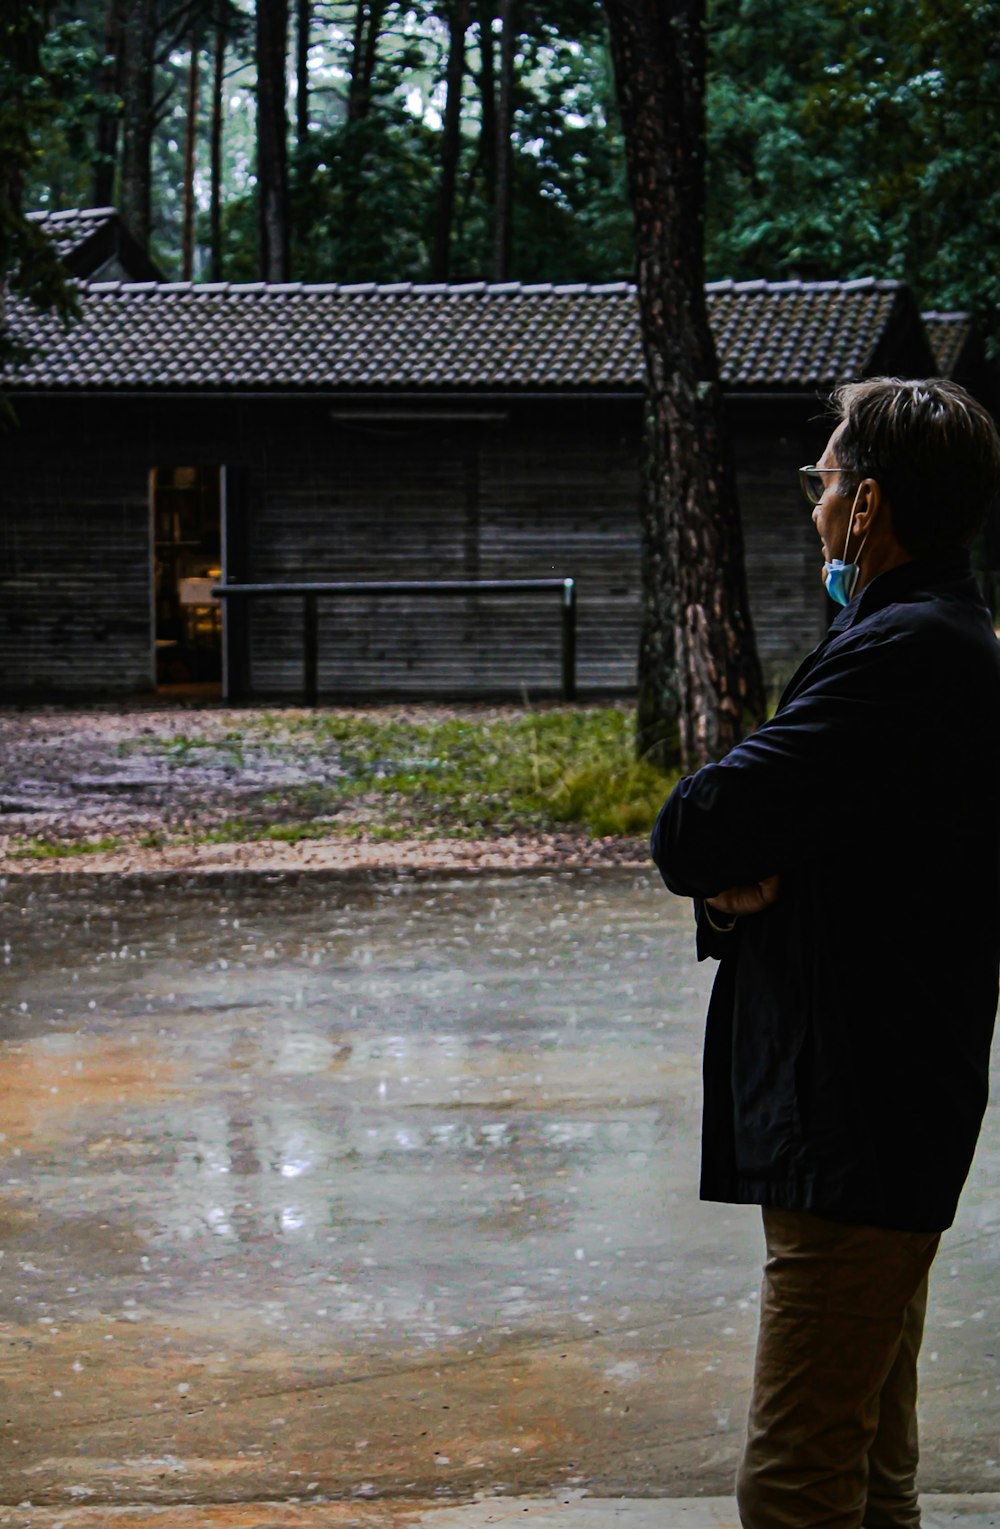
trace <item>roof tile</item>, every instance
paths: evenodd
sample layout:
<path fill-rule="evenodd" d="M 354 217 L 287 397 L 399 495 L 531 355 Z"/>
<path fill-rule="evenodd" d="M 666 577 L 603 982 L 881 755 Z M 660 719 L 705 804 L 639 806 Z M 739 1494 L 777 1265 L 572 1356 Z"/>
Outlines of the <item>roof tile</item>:
<path fill-rule="evenodd" d="M 631 284 L 322 284 L 141 283 L 103 282 L 80 285 L 82 319 L 68 329 L 22 304 L 10 305 L 11 330 L 34 352 L 16 371 L 7 372 L 6 386 L 19 390 L 212 389 L 414 389 L 489 390 L 642 390 L 644 369 L 636 290 Z M 823 388 L 863 373 L 903 292 L 900 283 L 866 280 L 850 282 L 714 282 L 705 289 L 724 384 L 734 389 Z"/>

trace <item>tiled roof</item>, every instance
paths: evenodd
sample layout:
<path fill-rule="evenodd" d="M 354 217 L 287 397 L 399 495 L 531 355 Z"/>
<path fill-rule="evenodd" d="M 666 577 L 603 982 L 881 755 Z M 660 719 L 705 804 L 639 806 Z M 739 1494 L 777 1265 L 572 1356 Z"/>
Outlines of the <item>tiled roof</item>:
<path fill-rule="evenodd" d="M 930 311 L 921 315 L 936 363 L 939 375 L 952 378 L 958 368 L 962 354 L 973 335 L 973 320 L 968 312 L 944 312 Z"/>
<path fill-rule="evenodd" d="M 11 329 L 34 354 L 5 380 L 15 390 L 308 391 L 312 390 L 555 391 L 641 391 L 644 378 L 636 292 L 633 285 L 468 285 L 134 284 L 111 282 L 80 285 L 82 319 L 65 331 L 55 319 L 19 307 L 10 311 Z M 864 374 L 890 326 L 915 309 L 906 287 L 870 279 L 850 282 L 716 282 L 706 289 L 724 384 L 736 390 L 813 390 Z"/>
<path fill-rule="evenodd" d="M 38 224 L 54 244 L 61 259 L 68 262 L 92 238 L 117 222 L 118 214 L 114 207 L 47 212 L 34 212 L 27 215 L 29 220 Z"/>
<path fill-rule="evenodd" d="M 133 239 L 115 208 L 107 207 L 51 212 L 35 212 L 27 215 L 52 241 L 69 274 L 81 280 L 122 279 L 132 282 L 162 281 L 162 273 L 151 259 L 147 251 Z"/>

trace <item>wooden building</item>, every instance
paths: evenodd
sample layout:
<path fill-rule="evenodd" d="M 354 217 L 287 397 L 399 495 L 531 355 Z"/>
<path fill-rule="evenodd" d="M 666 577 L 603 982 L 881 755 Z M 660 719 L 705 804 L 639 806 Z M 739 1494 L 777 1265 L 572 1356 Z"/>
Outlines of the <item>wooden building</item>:
<path fill-rule="evenodd" d="M 81 282 L 82 319 L 69 328 L 16 308 L 11 323 L 33 355 L 2 382 L 19 422 L 0 438 L 0 695 L 131 694 L 185 681 L 225 682 L 231 694 L 294 699 L 301 691 L 303 642 L 301 603 L 283 598 L 222 611 L 207 596 L 213 582 L 574 577 L 579 599 L 578 680 L 581 695 L 622 695 L 634 689 L 639 605 L 638 518 L 644 378 L 636 297 L 632 285 L 213 285 L 115 280 Z M 836 382 L 882 372 L 927 376 L 936 367 L 910 291 L 896 282 L 850 282 L 714 283 L 707 288 L 738 468 L 752 609 L 767 677 L 775 687 L 821 635 L 831 610 L 821 587 L 819 549 L 795 470 L 816 458 L 830 430 L 823 400 Z M 560 680 L 558 599 L 473 596 L 435 600 L 353 596 L 321 605 L 319 686 L 324 699 L 558 694 Z"/>

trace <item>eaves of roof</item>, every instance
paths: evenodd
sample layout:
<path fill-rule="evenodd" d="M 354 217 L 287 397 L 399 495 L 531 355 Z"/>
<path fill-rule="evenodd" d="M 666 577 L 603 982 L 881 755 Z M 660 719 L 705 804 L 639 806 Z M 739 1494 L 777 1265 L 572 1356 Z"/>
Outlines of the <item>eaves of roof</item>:
<path fill-rule="evenodd" d="M 404 395 L 642 395 L 645 381 L 637 292 L 631 283 L 583 284 L 229 284 L 93 282 L 79 285 L 83 318 L 68 329 L 22 306 L 12 306 L 12 331 L 34 354 L 3 382 L 8 392 L 174 395 Z M 843 380 L 865 375 L 887 332 L 899 328 L 913 301 L 902 284 L 871 279 L 849 282 L 714 282 L 705 290 L 725 391 L 771 396 L 815 394 Z"/>

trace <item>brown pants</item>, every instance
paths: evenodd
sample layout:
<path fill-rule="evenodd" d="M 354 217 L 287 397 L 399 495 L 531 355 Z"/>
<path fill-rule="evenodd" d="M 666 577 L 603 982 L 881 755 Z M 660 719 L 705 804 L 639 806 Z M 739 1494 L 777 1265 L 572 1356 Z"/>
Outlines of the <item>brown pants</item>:
<path fill-rule="evenodd" d="M 916 1415 L 917 1359 L 923 1331 L 928 1273 L 940 1236 L 847 1225 L 808 1214 L 763 1210 L 767 1252 L 747 1439 L 737 1478 L 737 1499 L 743 1529 L 918 1529 L 920 1517 L 915 1484 L 918 1449 Z"/>

